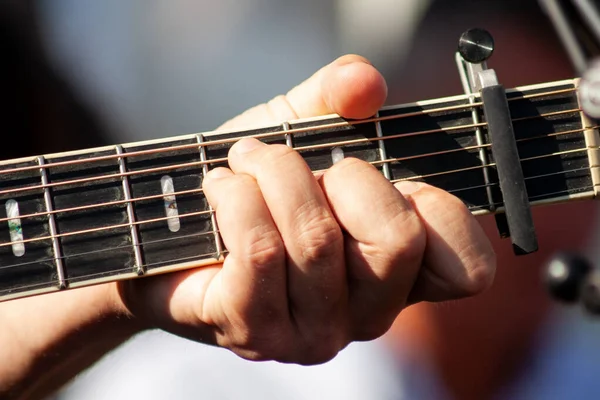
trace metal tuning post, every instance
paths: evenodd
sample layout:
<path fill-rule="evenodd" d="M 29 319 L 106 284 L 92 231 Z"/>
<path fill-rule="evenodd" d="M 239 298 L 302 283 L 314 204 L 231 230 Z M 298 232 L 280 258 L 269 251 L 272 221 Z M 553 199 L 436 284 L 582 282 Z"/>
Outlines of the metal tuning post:
<path fill-rule="evenodd" d="M 456 60 L 465 93 L 470 95 L 471 103 L 475 103 L 475 98 L 479 97 L 483 105 L 483 114 L 486 123 L 496 170 L 503 199 L 504 213 L 496 213 L 496 222 L 501 236 L 511 238 L 515 254 L 520 255 L 529 254 L 539 249 L 523 173 L 516 144 L 509 107 L 504 87 L 499 84 L 495 71 L 487 67 L 487 60 L 494 52 L 494 40 L 490 33 L 482 29 L 475 28 L 465 32 L 460 36 Z M 480 155 L 484 168 L 484 177 L 491 211 L 495 211 L 495 203 L 491 189 L 488 157 L 483 147 Z M 478 145 L 482 146 L 485 142 L 481 130 L 476 131 Z M 473 111 L 474 124 L 479 124 L 480 115 L 474 106 Z"/>

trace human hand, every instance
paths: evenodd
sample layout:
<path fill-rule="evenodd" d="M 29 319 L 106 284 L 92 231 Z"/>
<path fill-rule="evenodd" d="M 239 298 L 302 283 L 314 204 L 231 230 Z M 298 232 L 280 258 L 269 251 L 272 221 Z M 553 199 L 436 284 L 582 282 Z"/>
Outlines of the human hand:
<path fill-rule="evenodd" d="M 206 176 L 203 185 L 208 200 L 216 211 L 220 231 L 229 253 L 222 265 L 120 283 L 120 293 L 129 311 L 149 326 L 157 327 L 194 340 L 223 346 L 248 359 L 313 364 L 329 360 L 350 342 L 377 338 L 387 331 L 396 317 L 407 305 L 421 301 L 440 301 L 474 295 L 491 285 L 495 270 L 495 257 L 491 246 L 475 219 L 457 198 L 441 190 L 422 184 L 406 182 L 392 185 L 371 165 L 355 159 L 344 159 L 316 178 L 298 153 L 285 146 L 263 144 L 254 139 L 243 139 L 232 147 L 229 154 L 229 168 L 216 168 Z M 250 110 L 225 124 L 224 128 L 237 128 L 333 113 L 349 118 L 361 118 L 373 115 L 385 100 L 386 88 L 383 78 L 365 59 L 347 55 L 327 66 L 287 94 Z"/>

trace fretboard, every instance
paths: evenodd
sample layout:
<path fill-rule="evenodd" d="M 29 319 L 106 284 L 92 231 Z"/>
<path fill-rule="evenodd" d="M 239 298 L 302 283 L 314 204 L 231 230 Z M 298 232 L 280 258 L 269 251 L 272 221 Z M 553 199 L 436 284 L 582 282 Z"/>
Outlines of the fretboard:
<path fill-rule="evenodd" d="M 266 142 L 289 145 L 301 154 L 313 171 L 325 170 L 342 157 L 356 157 L 373 164 L 391 181 L 410 180 L 423 181 L 446 190 L 460 198 L 474 214 L 501 213 L 503 203 L 486 123 L 480 97 L 465 95 L 385 108 L 371 119 L 349 121 L 334 115 L 233 132 L 214 132 L 0 162 L 0 300 L 155 274 L 218 263 L 226 256 L 214 215 L 202 191 L 202 177 L 212 168 L 227 165 L 227 151 L 240 137 L 254 136 Z M 597 127 L 581 113 L 577 95 L 577 80 L 568 80 L 506 91 L 530 202 L 534 205 L 595 197 L 598 183 L 599 140 Z"/>

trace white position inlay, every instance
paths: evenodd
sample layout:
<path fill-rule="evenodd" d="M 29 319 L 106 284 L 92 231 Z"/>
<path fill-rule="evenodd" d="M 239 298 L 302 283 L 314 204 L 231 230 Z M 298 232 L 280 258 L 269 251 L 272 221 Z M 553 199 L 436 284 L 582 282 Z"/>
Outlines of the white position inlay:
<path fill-rule="evenodd" d="M 336 147 L 332 149 L 331 154 L 333 163 L 335 164 L 343 160 L 345 156 L 344 157 L 344 152 L 342 148 Z"/>
<path fill-rule="evenodd" d="M 180 220 L 177 206 L 176 197 L 172 194 L 175 192 L 174 187 L 173 181 L 171 177 L 166 175 L 161 178 L 161 184 L 162 192 L 164 196 L 164 205 L 167 218 L 168 217 L 167 221 L 168 227 L 171 232 L 176 232 L 180 230 Z"/>
<path fill-rule="evenodd" d="M 15 200 L 11 199 L 6 202 L 5 206 L 8 219 L 8 224 L 10 235 L 11 242 L 13 242 L 12 247 L 13 254 L 17 257 L 23 256 L 25 253 L 25 244 L 20 242 L 24 241 L 23 240 L 23 235 L 18 204 Z"/>

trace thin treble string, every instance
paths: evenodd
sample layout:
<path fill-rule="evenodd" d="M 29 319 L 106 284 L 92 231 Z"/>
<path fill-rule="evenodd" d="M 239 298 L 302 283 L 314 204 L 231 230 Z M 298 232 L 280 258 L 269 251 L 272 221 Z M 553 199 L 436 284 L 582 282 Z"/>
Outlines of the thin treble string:
<path fill-rule="evenodd" d="M 246 136 L 258 139 L 263 139 L 285 135 L 292 135 L 326 129 L 381 122 L 443 112 L 462 110 L 468 110 L 474 108 L 482 108 L 483 102 L 474 102 L 476 103 L 465 104 L 435 108 L 408 113 L 357 120 L 347 120 L 337 123 L 332 123 L 301 128 L 294 128 L 289 130 L 285 130 Z M 164 152 L 169 152 L 190 149 L 194 149 L 211 146 L 234 143 L 241 138 L 233 138 L 221 139 L 208 142 L 163 147 L 154 149 L 142 150 L 120 154 L 114 154 L 52 163 L 40 165 L 27 166 L 0 170 L 0 175 L 5 174 L 56 167 L 76 165 L 121 158 L 149 155 Z M 574 88 L 525 95 L 508 99 L 508 101 L 522 100 L 568 93 L 576 91 Z M 221 132 L 215 131 L 214 134 L 218 135 Z M 245 132 L 242 130 L 236 133 L 240 133 Z"/>
<path fill-rule="evenodd" d="M 130 268 L 122 268 L 114 270 L 88 274 L 70 278 L 66 278 L 65 281 L 69 283 L 82 280 L 91 280 L 95 277 L 103 277 L 106 273 L 115 274 L 129 273 L 127 272 L 136 273 Z M 215 262 L 219 262 L 218 256 L 227 251 L 224 251 L 220 253 L 214 252 L 202 254 L 196 256 L 179 258 L 165 261 L 167 263 L 174 263 L 184 261 L 206 260 L 211 257 Z M 17 286 L 11 288 L 0 292 L 0 296 L 14 292 L 16 290 L 33 290 L 36 288 L 45 288 L 48 284 L 54 282 L 45 282 L 43 283 L 29 284 Z M 157 263 L 145 264 L 140 267 L 144 268 L 149 268 L 155 265 L 163 264 L 163 262 Z"/>
<path fill-rule="evenodd" d="M 108 226 L 92 228 L 84 230 L 40 237 L 0 243 L 0 247 L 10 246 L 16 244 L 27 243 L 47 240 L 51 240 L 63 237 L 76 236 L 97 232 L 107 231 L 113 229 L 129 227 L 133 225 L 140 225 L 169 220 L 175 218 L 186 218 L 194 216 L 213 214 L 213 210 L 204 211 L 181 214 L 177 217 L 163 217 Z M 485 185 L 469 186 L 466 187 L 447 191 L 450 193 L 455 193 L 463 191 L 489 187 L 498 185 L 498 183 L 483 184 Z M 547 157 L 567 154 L 579 151 L 588 150 L 585 148 L 554 153 L 550 155 L 532 157 L 520 160 L 525 161 Z M 579 169 L 574 170 L 560 171 L 555 173 L 535 175 L 524 179 L 528 180 L 535 179 L 552 175 L 564 174 L 578 171 Z M 422 178 L 416 177 L 411 177 L 390 181 L 394 183 L 404 180 L 416 180 Z"/>
<path fill-rule="evenodd" d="M 71 254 L 66 256 L 64 255 L 58 258 L 64 261 L 75 258 L 95 254 L 99 254 L 116 250 L 125 249 L 136 247 L 140 247 L 148 245 L 178 240 L 213 235 L 221 232 L 218 230 L 212 230 L 210 231 L 204 231 L 186 235 L 181 235 L 167 238 L 145 241 L 143 241 L 138 244 L 126 244 L 79 253 Z M 49 258 L 14 264 L 4 266 L 0 266 L 0 270 L 8 269 L 33 265 L 45 262 L 53 262 L 57 259 L 54 257 L 49 257 Z"/>
<path fill-rule="evenodd" d="M 0 191 L 0 195 L 18 193 L 40 189 L 92 182 L 99 180 L 115 179 L 119 178 L 165 171 L 196 166 L 200 166 L 219 163 L 227 161 L 227 157 L 203 161 L 198 161 L 159 167 L 126 172 L 103 175 L 64 181 L 48 183 L 49 184 L 36 185 Z M 359 139 L 366 142 L 371 141 L 382 141 L 405 137 L 409 135 L 425 135 L 435 133 L 456 131 L 480 127 L 480 123 L 460 126 L 443 128 L 433 130 L 412 132 L 399 135 Z M 567 110 L 520 118 L 516 122 L 546 117 L 581 112 L 580 108 Z M 308 146 L 301 148 L 295 148 L 295 150 L 307 150 Z M 354 141 L 346 141 L 341 143 L 352 144 Z M 37 167 L 49 166 L 53 164 L 43 164 Z M 327 144 L 326 147 L 331 147 L 331 144 Z M 313 145 L 316 146 L 325 146 L 323 145 Z"/>
<path fill-rule="evenodd" d="M 576 188 L 570 189 L 533 196 L 529 197 L 529 201 L 535 201 L 541 199 L 550 197 L 554 197 L 558 195 L 568 195 L 580 193 L 584 193 L 587 191 L 593 191 L 595 186 L 585 186 L 580 188 Z M 499 207 L 503 206 L 505 204 L 502 202 L 495 202 L 491 203 L 487 203 L 482 205 L 472 206 L 467 206 L 470 211 L 476 210 L 480 210 L 489 211 L 490 206 Z"/>
<path fill-rule="evenodd" d="M 19 215 L 19 219 L 25 219 L 39 217 L 44 217 L 50 215 L 88 210 L 91 209 L 112 206 L 125 205 L 131 203 L 157 199 L 164 199 L 165 194 L 158 194 L 160 195 L 155 195 L 122 200 L 111 201 L 109 202 L 89 204 L 87 205 L 69 208 L 57 209 L 50 211 Z M 169 196 L 182 196 L 190 194 L 196 194 L 204 192 L 202 188 L 193 189 L 174 192 L 167 195 Z M 4 218 L 0 218 L 0 223 L 6 222 L 15 218 L 13 217 L 8 217 Z"/>
<path fill-rule="evenodd" d="M 59 234 L 20 240 L 0 243 L 0 247 L 10 246 L 14 244 L 22 244 L 46 240 L 51 240 L 64 237 L 69 237 L 115 229 L 141 225 L 175 219 L 189 218 L 189 217 L 205 215 L 211 215 L 215 211 L 209 210 L 202 211 L 180 214 L 177 216 L 170 216 L 138 221 L 134 221 L 126 223 L 112 225 L 110 226 L 98 227 L 77 231 L 68 232 Z"/>

